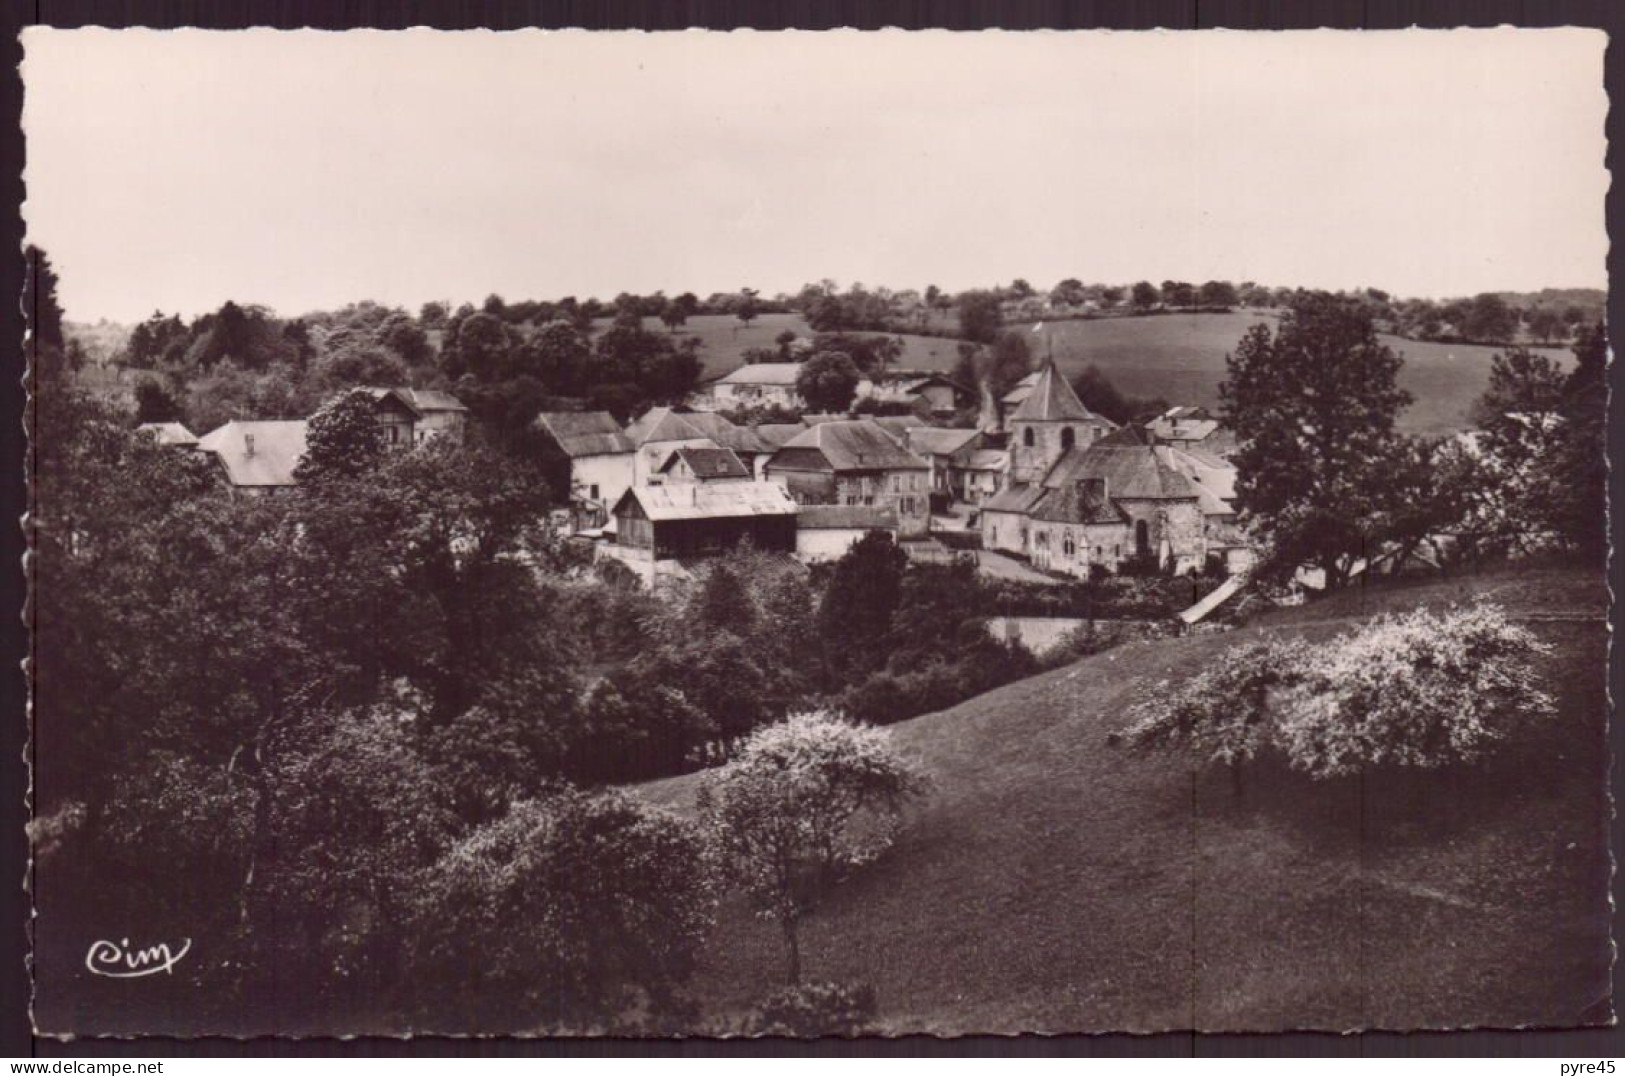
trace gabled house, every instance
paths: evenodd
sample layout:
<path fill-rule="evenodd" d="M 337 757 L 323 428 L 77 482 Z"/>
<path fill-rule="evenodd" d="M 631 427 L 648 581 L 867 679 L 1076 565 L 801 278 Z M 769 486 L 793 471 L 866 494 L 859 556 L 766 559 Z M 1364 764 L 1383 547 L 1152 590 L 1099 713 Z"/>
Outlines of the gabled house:
<path fill-rule="evenodd" d="M 790 409 L 798 409 L 805 405 L 796 388 L 796 382 L 801 370 L 801 362 L 747 364 L 739 367 L 711 383 L 706 404 L 709 409 L 722 410 L 774 406 Z"/>
<path fill-rule="evenodd" d="M 762 467 L 779 444 L 766 444 L 755 428 L 736 424 L 721 414 L 713 412 L 682 413 L 682 419 L 720 447 L 732 451 L 757 479 L 762 478 Z"/>
<path fill-rule="evenodd" d="M 765 466 L 766 477 L 785 486 L 798 504 L 888 506 L 897 513 L 901 538 L 925 536 L 929 527 L 929 464 L 903 447 L 879 425 L 868 419 L 849 419 L 818 423 L 799 434 L 778 450 Z"/>
<path fill-rule="evenodd" d="M 1116 430 L 1116 424 L 1092 412 L 1083 404 L 1052 361 L 1046 363 L 1037 374 L 1030 392 L 1010 416 L 1008 422 L 1011 469 L 1010 478 L 1013 483 L 1038 482 L 1055 462 L 1075 447 L 1088 445 Z"/>
<path fill-rule="evenodd" d="M 535 418 L 534 426 L 544 434 L 569 462 L 568 481 L 571 504 L 571 526 L 576 530 L 600 527 L 607 522 L 610 509 L 633 483 L 634 445 L 607 411 L 589 412 L 543 412 Z"/>
<path fill-rule="evenodd" d="M 723 553 L 748 540 L 756 550 L 795 552 L 797 505 L 780 484 L 747 480 L 715 483 L 680 483 L 658 486 L 632 486 L 614 506 L 616 557 L 629 562 L 695 558 Z"/>
<path fill-rule="evenodd" d="M 647 485 L 677 447 L 721 447 L 691 422 L 688 415 L 679 413 L 668 407 L 654 407 L 628 425 L 623 432 L 634 447 L 633 468 L 633 486 Z"/>
<path fill-rule="evenodd" d="M 1220 424 L 1216 416 L 1204 408 L 1195 406 L 1177 406 L 1169 409 L 1148 424 L 1147 430 L 1158 443 L 1180 448 L 1196 448 L 1220 457 L 1227 457 L 1233 453 L 1236 447 L 1234 435 Z"/>
<path fill-rule="evenodd" d="M 963 474 L 955 470 L 954 461 L 986 442 L 980 430 L 951 428 L 914 426 L 906 431 L 904 443 L 908 450 L 930 464 L 931 491 L 959 500 L 964 500 Z"/>
<path fill-rule="evenodd" d="M 244 421 L 232 420 L 198 439 L 196 450 L 213 456 L 219 464 L 223 476 L 234 494 L 263 495 L 295 487 L 294 471 L 306 451 L 306 420 Z"/>
<path fill-rule="evenodd" d="M 406 388 L 361 387 L 350 391 L 372 397 L 383 443 L 387 450 L 399 450 L 425 443 L 434 437 L 449 436 L 460 443 L 465 435 L 467 409 L 456 397 L 444 392 Z"/>
<path fill-rule="evenodd" d="M 752 481 L 754 476 L 733 451 L 725 448 L 681 447 L 673 450 L 666 463 L 660 468 L 655 477 L 658 481 L 650 484 L 671 484 Z"/>
<path fill-rule="evenodd" d="M 950 485 L 957 491 L 956 496 L 968 504 L 981 505 L 1004 488 L 1009 465 L 1008 451 L 1001 449 L 972 447 L 954 454 L 949 463 Z"/>
<path fill-rule="evenodd" d="M 856 386 L 855 399 L 906 405 L 924 414 L 950 415 L 969 402 L 973 395 L 970 390 L 939 374 L 925 371 L 898 370 L 861 378 Z"/>

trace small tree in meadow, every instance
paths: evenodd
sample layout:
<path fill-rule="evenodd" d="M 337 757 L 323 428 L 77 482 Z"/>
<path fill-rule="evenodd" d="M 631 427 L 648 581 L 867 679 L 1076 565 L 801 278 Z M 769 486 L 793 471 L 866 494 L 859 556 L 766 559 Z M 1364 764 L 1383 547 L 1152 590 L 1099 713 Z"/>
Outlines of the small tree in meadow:
<path fill-rule="evenodd" d="M 1236 796 L 1243 795 L 1243 767 L 1271 745 L 1274 737 L 1271 691 L 1292 680 L 1308 649 L 1304 643 L 1272 640 L 1252 642 L 1228 649 L 1201 673 L 1174 687 L 1162 686 L 1134 709 L 1134 720 L 1123 737 L 1128 745 L 1141 748 L 1173 747 L 1185 749 L 1203 761 L 1228 767 Z"/>
<path fill-rule="evenodd" d="M 744 891 L 763 917 L 778 922 L 786 947 L 788 984 L 799 984 L 801 973 L 800 927 L 828 890 L 846 872 L 871 861 L 889 847 L 900 828 L 903 806 L 925 793 L 926 776 L 892 748 L 889 734 L 820 713 L 805 713 L 753 733 L 733 762 L 707 775 L 697 796 L 702 819 L 720 855 L 724 877 Z"/>
<path fill-rule="evenodd" d="M 1510 622 L 1500 607 L 1481 602 L 1439 614 L 1424 610 L 1376 619 L 1310 654 L 1295 685 L 1283 693 L 1275 734 L 1292 765 L 1319 778 L 1350 774 L 1369 764 L 1435 768 L 1477 760 L 1521 718 L 1549 717 L 1554 711 L 1553 699 L 1539 688 L 1534 659 L 1551 650 L 1525 629 Z"/>

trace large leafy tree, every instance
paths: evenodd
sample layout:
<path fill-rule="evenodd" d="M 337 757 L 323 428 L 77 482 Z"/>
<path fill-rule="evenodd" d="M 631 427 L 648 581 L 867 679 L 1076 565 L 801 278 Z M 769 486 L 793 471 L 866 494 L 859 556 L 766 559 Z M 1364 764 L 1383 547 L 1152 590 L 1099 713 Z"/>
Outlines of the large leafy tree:
<path fill-rule="evenodd" d="M 851 406 L 859 379 L 859 371 L 851 357 L 840 351 L 819 351 L 803 364 L 796 378 L 796 390 L 811 410 L 819 412 L 844 412 Z"/>
<path fill-rule="evenodd" d="M 306 453 L 295 467 L 294 478 L 301 483 L 322 482 L 336 477 L 353 478 L 372 471 L 382 458 L 384 450 L 372 396 L 364 391 L 342 393 L 328 401 L 307 422 Z"/>
<path fill-rule="evenodd" d="M 1286 573 L 1307 562 L 1323 568 L 1328 587 L 1341 587 L 1355 558 L 1370 553 L 1383 537 L 1376 526 L 1394 493 L 1386 477 L 1391 464 L 1407 447 L 1394 428 L 1396 415 L 1411 399 L 1396 383 L 1403 358 L 1378 341 L 1369 313 L 1357 303 L 1323 292 L 1300 295 L 1273 334 L 1267 325 L 1254 326 L 1227 360 L 1227 379 L 1220 386 L 1223 420 L 1237 435 L 1237 509 L 1267 543 L 1269 566 Z"/>
<path fill-rule="evenodd" d="M 818 625 L 828 672 L 837 681 L 844 681 L 852 674 L 883 666 L 888 652 L 886 645 L 901 598 L 902 582 L 909 558 L 886 531 L 868 531 L 837 563 L 818 610 Z"/>

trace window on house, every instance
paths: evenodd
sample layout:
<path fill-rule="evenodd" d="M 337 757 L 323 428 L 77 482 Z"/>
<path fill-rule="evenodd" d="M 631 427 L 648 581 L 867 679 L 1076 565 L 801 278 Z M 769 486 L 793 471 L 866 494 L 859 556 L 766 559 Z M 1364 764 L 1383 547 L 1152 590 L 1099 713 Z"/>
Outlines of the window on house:
<path fill-rule="evenodd" d="M 1023 445 L 1026 447 L 1033 447 L 1035 442 L 1034 439 L 1034 432 L 1032 428 L 1028 427 L 1023 430 Z"/>
<path fill-rule="evenodd" d="M 597 501 L 600 497 L 600 487 L 596 484 L 589 485 L 589 497 L 593 500 Z"/>
<path fill-rule="evenodd" d="M 1070 532 L 1063 538 L 1063 553 L 1069 558 L 1075 556 L 1076 550 L 1076 544 Z"/>
<path fill-rule="evenodd" d="M 895 474 L 891 476 L 891 484 L 892 492 L 900 492 L 902 484 L 901 481 L 901 476 Z"/>
<path fill-rule="evenodd" d="M 1071 449 L 1075 443 L 1075 432 L 1073 427 L 1066 427 L 1062 429 L 1061 438 L 1061 446 L 1063 451 Z"/>

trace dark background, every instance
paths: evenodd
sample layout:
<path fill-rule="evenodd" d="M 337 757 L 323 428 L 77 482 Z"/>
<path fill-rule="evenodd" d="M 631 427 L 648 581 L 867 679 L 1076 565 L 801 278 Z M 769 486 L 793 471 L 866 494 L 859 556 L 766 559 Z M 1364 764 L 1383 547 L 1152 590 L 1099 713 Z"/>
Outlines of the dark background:
<path fill-rule="evenodd" d="M 19 29 L 32 23 L 59 26 L 399 28 L 420 25 L 447 28 L 583 27 L 588 29 L 783 28 L 1033 29 L 1366 28 L 1577 25 L 1625 30 L 1625 6 L 1614 0 L 1029 0 L 896 0 L 858 3 L 853 0 L 607 0 L 599 3 L 508 0 L 38 0 L 10 5 L 0 35 L 0 133 L 0 203 L 23 204 Z M 23 619 L 0 612 L 0 785 L 4 807 L 0 842 L 0 1056 L 402 1055 L 673 1056 L 804 1054 L 823 1056 L 1041 1056 L 1625 1056 L 1625 1030 L 1330 1034 L 1101 1036 L 939 1039 L 927 1037 L 820 1042 L 423 1040 L 119 1040 L 62 1042 L 33 1038 L 28 1013 L 25 805 L 25 681 L 26 633 Z M 10 375 L 0 378 L 0 461 L 24 460 L 21 315 L 16 301 L 0 301 L 0 340 L 15 341 Z M 8 479 L 0 487 L 0 610 L 23 607 L 22 532 L 2 522 L 22 517 L 27 491 L 8 461 Z M 0 261 L 0 296 L 21 294 L 23 225 L 20 214 L 5 216 L 0 248 L 19 252 Z M 1621 460 L 1625 431 L 1619 427 L 1621 374 L 1611 366 L 1609 458 Z M 1609 479 L 1613 534 L 1625 523 L 1625 470 L 1616 463 Z M 1619 45 L 1610 43 L 1606 82 L 1612 100 L 1625 82 Z M 1621 110 L 1614 109 L 1608 119 L 1610 169 L 1617 165 L 1611 146 L 1621 140 Z M 1625 196 L 1616 180 L 1607 198 L 1610 235 Z M 1621 298 L 1610 290 L 1609 324 L 1624 324 Z M 1610 654 L 1610 696 L 1618 693 L 1622 661 Z M 1610 588 L 1617 593 L 1625 572 L 1617 556 L 1609 569 Z M 1608 255 L 1611 280 L 1623 254 L 1617 246 Z M 1617 755 L 1625 736 L 1617 722 L 1610 735 Z M 1623 828 L 1616 816 L 1611 830 L 1617 855 Z M 1617 768 L 1612 777 L 1616 799 L 1621 785 Z"/>

